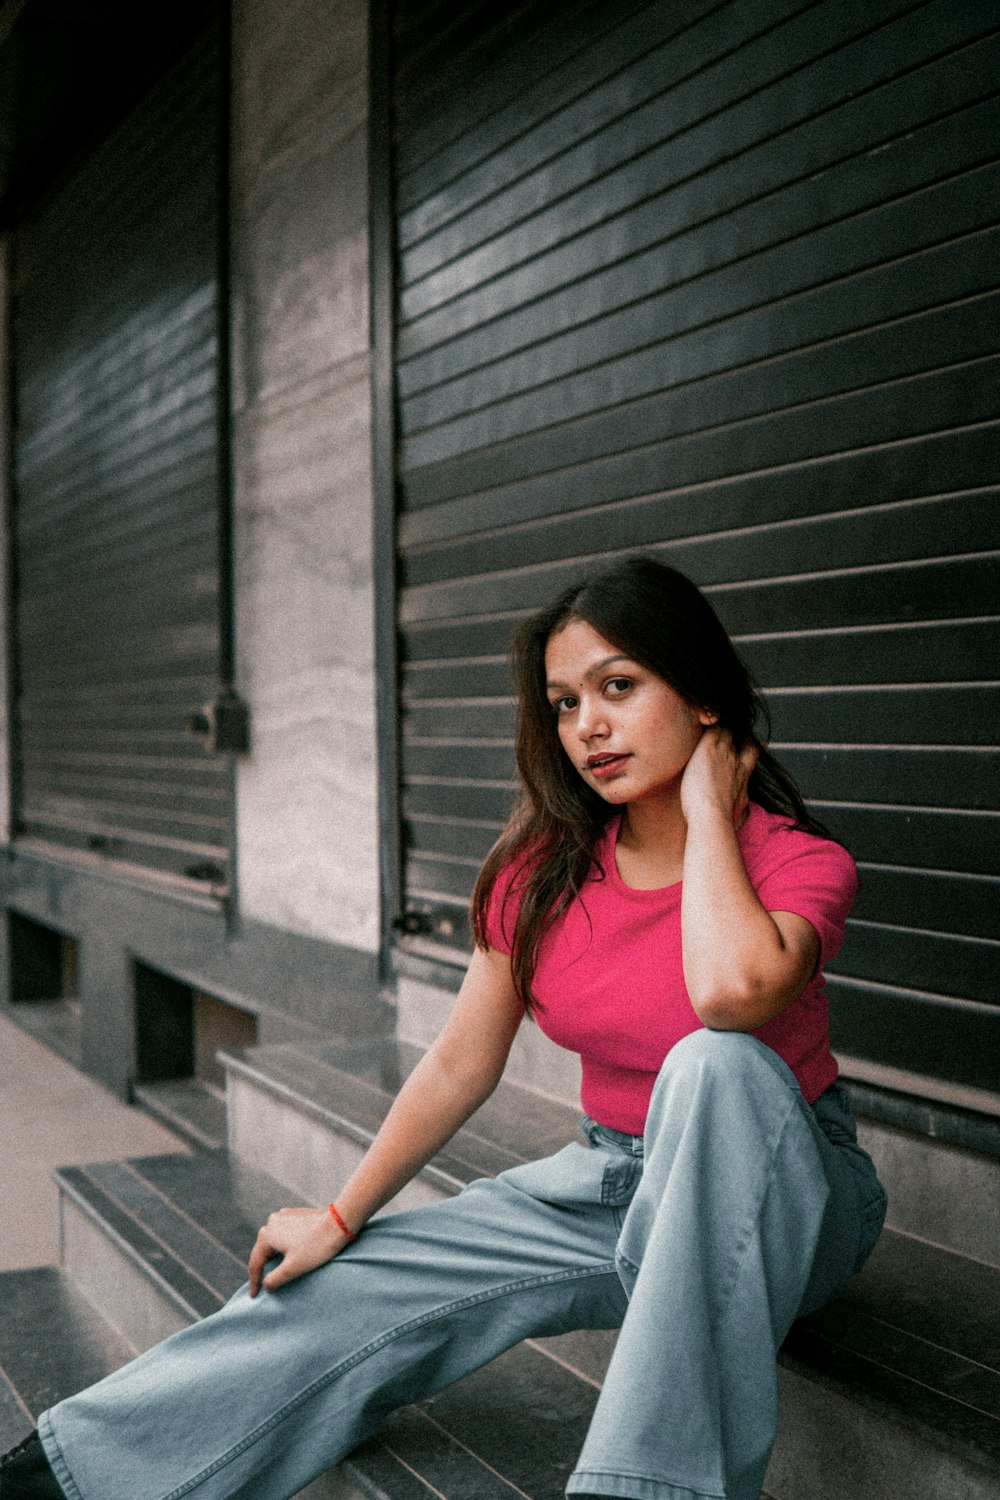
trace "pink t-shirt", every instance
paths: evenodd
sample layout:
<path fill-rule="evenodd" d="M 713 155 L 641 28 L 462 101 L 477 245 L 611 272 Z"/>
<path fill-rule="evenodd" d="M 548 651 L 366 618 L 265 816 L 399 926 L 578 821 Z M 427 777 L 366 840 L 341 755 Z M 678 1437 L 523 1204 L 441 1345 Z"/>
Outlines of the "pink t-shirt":
<path fill-rule="evenodd" d="M 665 1056 L 678 1041 L 703 1025 L 692 1006 L 683 977 L 681 934 L 681 883 L 653 891 L 627 888 L 619 876 L 614 853 L 621 817 L 612 817 L 595 847 L 595 862 L 580 894 L 543 937 L 533 985 L 533 1014 L 542 1031 L 560 1045 L 582 1056 L 581 1102 L 586 1113 L 604 1125 L 638 1136 L 644 1128 L 652 1087 Z M 854 861 L 840 845 L 794 829 L 792 821 L 753 804 L 737 835 L 750 881 L 766 910 L 794 912 L 810 922 L 820 937 L 821 952 L 816 974 L 799 996 L 778 1016 L 754 1033 L 790 1065 L 808 1102 L 813 1102 L 837 1078 L 837 1064 L 830 1050 L 822 966 L 838 952 L 857 883 Z M 518 903 L 518 885 L 512 868 L 502 871 L 493 892 L 486 928 L 490 946 L 510 953 Z"/>

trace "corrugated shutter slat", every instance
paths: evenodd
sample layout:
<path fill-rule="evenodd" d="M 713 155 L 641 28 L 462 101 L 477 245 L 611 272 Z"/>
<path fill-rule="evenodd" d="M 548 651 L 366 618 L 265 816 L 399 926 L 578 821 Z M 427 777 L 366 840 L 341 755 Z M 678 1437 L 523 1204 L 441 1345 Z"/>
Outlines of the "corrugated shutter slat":
<path fill-rule="evenodd" d="M 997 866 L 1000 408 L 1000 157 L 1000 28 L 987 7 L 931 3 L 802 7 L 575 5 L 566 1 L 497 13 L 471 4 L 442 16 L 400 2 L 397 42 L 399 541 L 404 877 L 408 904 L 440 920 L 435 947 L 467 943 L 462 911 L 478 866 L 514 795 L 511 691 L 503 659 L 517 622 L 598 558 L 647 549 L 677 563 L 704 587 L 768 693 L 776 746 L 823 817 L 857 854 L 863 890 L 830 990 L 837 1043 L 877 1060 L 986 1088 L 1000 1033 L 995 981 Z"/>
<path fill-rule="evenodd" d="M 220 658 L 219 582 L 218 257 L 219 253 L 218 38 L 214 32 L 200 38 L 32 219 L 17 232 L 14 337 L 16 399 L 14 532 L 17 611 L 18 834 L 55 848 L 93 851 L 118 864 L 219 883 L 224 878 L 229 846 L 229 776 L 222 758 L 210 759 L 186 731 L 186 716 L 217 693 Z"/>

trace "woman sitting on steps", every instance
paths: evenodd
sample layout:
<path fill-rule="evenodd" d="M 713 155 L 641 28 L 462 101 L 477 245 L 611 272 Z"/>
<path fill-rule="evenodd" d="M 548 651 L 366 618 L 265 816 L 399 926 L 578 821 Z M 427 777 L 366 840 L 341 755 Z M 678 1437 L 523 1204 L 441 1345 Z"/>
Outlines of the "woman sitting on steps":
<path fill-rule="evenodd" d="M 884 1217 L 885 1197 L 856 1136 L 829 1044 L 822 966 L 838 949 L 857 881 L 851 857 L 816 825 L 787 775 L 763 747 L 762 708 L 734 648 L 703 595 L 683 575 L 648 558 L 631 558 L 594 574 L 526 623 L 515 642 L 522 800 L 480 874 L 472 906 L 477 945 L 450 1020 L 400 1091 L 371 1148 L 329 1209 L 289 1208 L 270 1216 L 249 1257 L 249 1284 L 222 1309 L 40 1417 L 38 1433 L 0 1463 L 0 1500 L 283 1500 L 345 1456 L 395 1407 L 436 1392 L 524 1338 L 590 1327 L 622 1330 L 568 1494 L 652 1500 L 758 1500 L 777 1426 L 776 1352 L 793 1320 L 836 1295 L 870 1252 Z M 372 1219 L 493 1091 L 525 1014 L 583 1061 L 584 1142 L 472 1185 L 450 1201 Z"/>

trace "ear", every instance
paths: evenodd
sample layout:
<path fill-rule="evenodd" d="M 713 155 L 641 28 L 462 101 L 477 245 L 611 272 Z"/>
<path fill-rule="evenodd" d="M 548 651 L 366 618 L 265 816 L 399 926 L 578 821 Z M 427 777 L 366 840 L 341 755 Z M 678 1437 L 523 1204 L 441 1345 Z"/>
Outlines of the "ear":
<path fill-rule="evenodd" d="M 699 709 L 697 712 L 699 721 L 705 728 L 718 723 L 719 718 L 718 713 L 707 709 Z"/>

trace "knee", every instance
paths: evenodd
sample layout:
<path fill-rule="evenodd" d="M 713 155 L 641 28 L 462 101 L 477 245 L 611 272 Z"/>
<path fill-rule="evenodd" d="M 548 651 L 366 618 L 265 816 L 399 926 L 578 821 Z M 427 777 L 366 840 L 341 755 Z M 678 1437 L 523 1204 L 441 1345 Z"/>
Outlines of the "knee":
<path fill-rule="evenodd" d="M 801 1096 L 795 1076 L 786 1063 L 761 1041 L 746 1033 L 702 1029 L 688 1035 L 671 1049 L 660 1071 L 653 1090 L 647 1122 L 647 1138 L 656 1138 L 671 1119 L 706 1128 L 714 1122 L 730 1142 L 737 1135 L 756 1140 L 776 1109 L 783 1119 Z"/>
<path fill-rule="evenodd" d="M 661 1072 L 674 1075 L 693 1069 L 701 1073 L 719 1071 L 729 1078 L 736 1071 L 746 1068 L 754 1069 L 766 1060 L 760 1056 L 770 1050 L 755 1037 L 743 1032 L 712 1030 L 704 1027 L 687 1035 L 671 1049 L 663 1063 Z"/>
<path fill-rule="evenodd" d="M 744 1083 L 753 1086 L 782 1084 L 787 1088 L 798 1089 L 798 1084 L 790 1068 L 772 1049 L 755 1037 L 747 1033 L 703 1028 L 689 1034 L 672 1048 L 661 1067 L 657 1087 L 688 1080 L 704 1085 L 720 1081 L 730 1091 Z"/>

